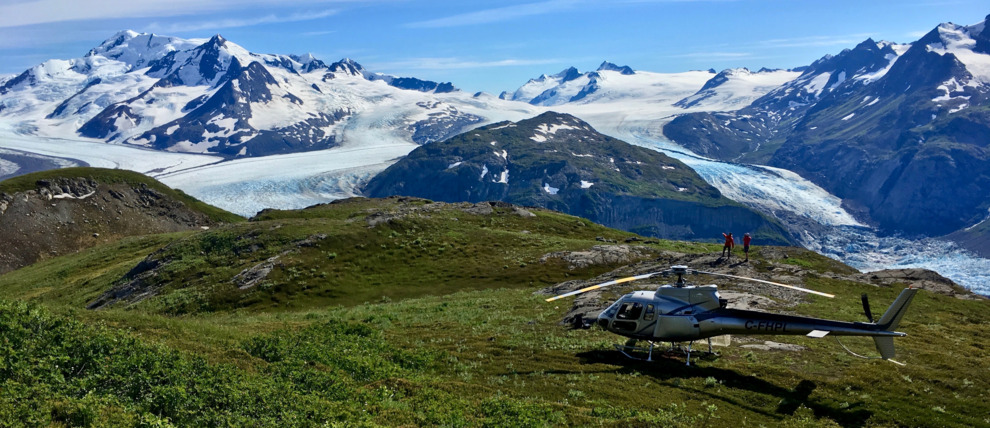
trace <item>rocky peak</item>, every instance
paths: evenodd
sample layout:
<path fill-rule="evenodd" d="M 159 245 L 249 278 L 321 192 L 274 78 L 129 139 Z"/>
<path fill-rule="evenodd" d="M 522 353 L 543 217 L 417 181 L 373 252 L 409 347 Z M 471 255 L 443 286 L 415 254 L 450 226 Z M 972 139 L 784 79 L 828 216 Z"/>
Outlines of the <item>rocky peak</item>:
<path fill-rule="evenodd" d="M 603 61 L 603 63 L 598 67 L 597 71 L 616 71 L 623 75 L 631 75 L 636 73 L 631 67 L 627 66 L 619 66 L 613 63 L 607 61 Z"/>
<path fill-rule="evenodd" d="M 726 69 L 718 73 L 718 74 L 707 81 L 699 91 L 703 91 L 717 87 L 727 82 L 731 76 L 751 73 L 748 69 L 744 67 L 745 68 Z"/>
<path fill-rule="evenodd" d="M 591 126 L 582 120 L 570 114 L 548 111 L 532 118 L 519 121 L 515 126 L 525 129 L 536 129 L 542 126 L 550 126 L 579 128 L 586 130 L 592 130 Z"/>
<path fill-rule="evenodd" d="M 990 54 L 990 25 L 987 25 L 987 21 L 990 21 L 990 15 L 988 15 L 985 21 L 973 26 L 971 32 L 976 42 L 973 51 L 985 54 Z"/>
<path fill-rule="evenodd" d="M 307 53 L 303 55 L 289 55 L 290 59 L 301 64 L 301 68 L 300 72 L 305 73 L 311 72 L 318 69 L 328 69 L 329 67 L 322 61 L 318 59 L 310 53 Z"/>
<path fill-rule="evenodd" d="M 560 78 L 562 83 L 568 82 L 578 78 L 582 75 L 581 74 L 578 69 L 572 66 L 554 75 L 554 77 Z"/>
<path fill-rule="evenodd" d="M 329 68 L 331 72 L 337 73 L 342 72 L 353 75 L 361 75 L 365 69 L 360 64 L 353 60 L 349 58 L 345 58 L 332 64 L 331 64 Z"/>
<path fill-rule="evenodd" d="M 221 34 L 216 34 L 208 40 L 204 46 L 214 49 L 219 49 L 226 46 L 227 41 Z"/>
<path fill-rule="evenodd" d="M 130 29 L 119 32 L 106 40 L 98 46 L 90 50 L 85 56 L 92 56 L 110 51 L 118 47 L 123 45 L 128 41 L 138 36 L 140 34 Z"/>

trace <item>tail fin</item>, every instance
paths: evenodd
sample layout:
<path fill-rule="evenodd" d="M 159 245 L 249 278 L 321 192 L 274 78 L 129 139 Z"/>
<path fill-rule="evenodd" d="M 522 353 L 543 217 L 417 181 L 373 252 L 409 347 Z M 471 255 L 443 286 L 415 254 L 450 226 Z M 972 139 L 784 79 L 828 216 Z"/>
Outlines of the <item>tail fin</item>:
<path fill-rule="evenodd" d="M 880 328 L 887 331 L 892 331 L 897 328 L 906 311 L 907 307 L 919 289 L 913 288 L 905 288 L 897 298 L 883 315 L 877 323 Z M 880 345 L 878 341 L 878 350 Z"/>
<path fill-rule="evenodd" d="M 913 288 L 905 288 L 900 294 L 877 323 L 880 328 L 887 331 L 892 331 L 897 328 L 911 301 L 918 290 Z M 884 360 L 891 360 L 895 355 L 894 341 L 892 336 L 873 336 L 876 348 Z"/>

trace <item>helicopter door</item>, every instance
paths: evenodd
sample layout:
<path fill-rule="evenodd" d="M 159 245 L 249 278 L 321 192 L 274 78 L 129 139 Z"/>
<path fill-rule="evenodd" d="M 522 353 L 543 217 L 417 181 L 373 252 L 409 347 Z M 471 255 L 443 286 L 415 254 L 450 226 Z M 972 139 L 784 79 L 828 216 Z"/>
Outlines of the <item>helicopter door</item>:
<path fill-rule="evenodd" d="M 638 330 L 638 322 L 643 312 L 644 307 L 642 303 L 638 302 L 624 302 L 621 306 L 612 324 L 612 328 L 616 330 L 634 332 Z"/>

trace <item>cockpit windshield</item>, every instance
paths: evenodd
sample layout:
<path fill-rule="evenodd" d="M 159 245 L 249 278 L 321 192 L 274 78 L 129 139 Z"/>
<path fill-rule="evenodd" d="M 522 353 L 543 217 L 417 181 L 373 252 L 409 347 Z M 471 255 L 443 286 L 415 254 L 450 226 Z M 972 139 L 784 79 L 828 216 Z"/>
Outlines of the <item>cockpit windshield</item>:
<path fill-rule="evenodd" d="M 616 317 L 617 319 L 628 320 L 638 320 L 642 314 L 643 308 L 643 304 L 639 302 L 627 302 L 622 304 Z"/>
<path fill-rule="evenodd" d="M 602 312 L 607 318 L 614 318 L 618 310 L 618 309 L 622 302 L 620 299 L 614 302 L 607 308 Z"/>

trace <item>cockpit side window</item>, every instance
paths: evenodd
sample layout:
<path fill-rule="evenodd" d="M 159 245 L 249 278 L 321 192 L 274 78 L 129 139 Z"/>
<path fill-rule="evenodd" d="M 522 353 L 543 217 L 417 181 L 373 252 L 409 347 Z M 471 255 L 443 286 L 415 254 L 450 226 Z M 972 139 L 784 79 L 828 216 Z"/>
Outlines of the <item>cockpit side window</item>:
<path fill-rule="evenodd" d="M 643 320 L 650 321 L 654 320 L 655 316 L 655 306 L 652 304 L 648 304 L 646 308 L 646 313 Z"/>
<path fill-rule="evenodd" d="M 618 313 L 616 317 L 617 319 L 634 320 L 638 320 L 641 315 L 643 311 L 643 307 L 642 303 L 636 302 L 628 302 L 623 304 Z"/>

